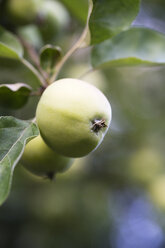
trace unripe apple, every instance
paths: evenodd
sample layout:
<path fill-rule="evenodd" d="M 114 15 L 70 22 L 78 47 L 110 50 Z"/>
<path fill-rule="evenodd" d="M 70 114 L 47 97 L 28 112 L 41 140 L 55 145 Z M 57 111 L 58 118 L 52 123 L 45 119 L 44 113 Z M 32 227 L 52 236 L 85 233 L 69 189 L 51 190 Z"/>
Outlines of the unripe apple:
<path fill-rule="evenodd" d="M 60 2 L 51 0 L 46 0 L 45 2 L 44 0 L 40 6 L 39 15 L 41 22 L 39 26 L 41 33 L 45 42 L 50 42 L 48 41 L 53 40 L 57 32 L 57 31 L 62 30 L 69 24 L 70 20 L 68 12 L 65 8 Z"/>
<path fill-rule="evenodd" d="M 37 122 L 42 136 L 46 143 L 53 149 L 64 156 L 73 157 L 81 157 L 86 155 L 98 147 L 107 131 L 111 120 L 111 107 L 107 99 L 101 91 L 94 86 L 81 80 L 69 78 L 65 78 L 57 81 L 47 87 L 40 99 L 37 107 L 36 116 Z"/>
<path fill-rule="evenodd" d="M 7 11 L 9 15 L 9 19 L 10 17 L 14 23 L 19 24 L 27 24 L 33 22 L 36 18 L 38 13 L 38 9 L 42 1 L 43 0 L 8 0 L 7 5 Z"/>
<path fill-rule="evenodd" d="M 20 37 L 31 45 L 38 50 L 44 45 L 41 34 L 40 33 L 39 29 L 36 25 L 32 24 L 28 25 L 22 26 L 17 29 L 17 32 Z"/>
<path fill-rule="evenodd" d="M 73 159 L 59 155 L 46 145 L 40 135 L 39 135 L 28 143 L 25 148 L 23 155 L 21 159 L 21 163 L 23 164 L 25 168 L 36 175 L 51 178 L 49 179 L 53 178 L 56 173 L 65 171 L 66 170 L 70 167 L 73 161 Z"/>

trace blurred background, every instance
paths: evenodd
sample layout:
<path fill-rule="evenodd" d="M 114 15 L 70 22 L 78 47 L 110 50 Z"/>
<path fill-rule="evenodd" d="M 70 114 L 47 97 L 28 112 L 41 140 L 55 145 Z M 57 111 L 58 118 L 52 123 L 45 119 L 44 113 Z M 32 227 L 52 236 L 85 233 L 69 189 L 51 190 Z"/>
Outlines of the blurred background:
<path fill-rule="evenodd" d="M 19 164 L 15 170 L 12 190 L 8 199 L 0 209 L 0 248 L 52 248 L 56 247 L 65 248 L 165 248 L 165 157 L 164 153 L 165 143 L 165 85 L 164 81 L 165 75 L 165 67 L 125 67 L 96 71 L 86 74 L 91 68 L 90 63 L 90 48 L 78 50 L 65 65 L 59 77 L 79 77 L 95 85 L 102 90 L 111 103 L 113 116 L 111 126 L 101 146 L 90 155 L 80 159 L 76 159 L 73 165 L 67 172 L 57 175 L 56 180 L 52 182 L 48 180 L 38 178 L 29 173 Z M 65 0 L 57 1 L 49 0 L 0 0 L 0 24 L 26 41 L 38 51 L 46 44 L 53 44 L 61 47 L 64 54 L 78 38 L 84 27 L 87 14 L 87 0 Z M 143 26 L 151 28 L 165 33 L 165 0 L 142 0 L 139 14 L 133 24 L 135 26 Z M 23 76 L 24 71 L 20 70 L 20 66 L 13 65 L 11 61 L 0 58 L 0 82 L 11 83 Z M 31 97 L 23 108 L 15 111 L 0 107 L 0 115 L 12 115 L 22 119 L 34 118 L 38 97 Z M 13 71 L 11 76 L 6 69 L 10 66 Z M 25 58 L 30 59 L 25 50 Z"/>

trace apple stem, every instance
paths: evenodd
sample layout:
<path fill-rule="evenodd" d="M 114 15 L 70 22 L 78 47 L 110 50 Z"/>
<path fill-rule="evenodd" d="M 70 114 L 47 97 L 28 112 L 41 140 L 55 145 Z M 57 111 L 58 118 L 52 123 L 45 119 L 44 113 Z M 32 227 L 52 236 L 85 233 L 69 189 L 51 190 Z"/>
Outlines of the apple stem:
<path fill-rule="evenodd" d="M 38 70 L 40 77 L 41 84 L 45 87 L 47 87 L 49 83 L 48 80 L 48 76 L 47 72 L 42 69 L 40 65 L 40 60 L 38 54 L 33 46 L 21 37 L 19 35 L 18 37 L 19 39 L 24 48 L 26 49 L 32 61 Z"/>
<path fill-rule="evenodd" d="M 95 119 L 92 123 L 92 127 L 91 130 L 96 133 L 98 133 L 102 128 L 107 127 L 107 126 L 104 119 L 99 120 Z"/>
<path fill-rule="evenodd" d="M 50 84 L 54 82 L 57 78 L 62 68 L 65 63 L 70 57 L 77 49 L 81 48 L 81 47 L 87 36 L 89 30 L 88 29 L 89 19 L 92 12 L 93 6 L 93 2 L 90 0 L 89 1 L 89 6 L 87 20 L 86 25 L 79 39 L 78 40 L 70 49 L 59 62 L 56 66 L 54 72 L 54 73 L 50 79 Z"/>

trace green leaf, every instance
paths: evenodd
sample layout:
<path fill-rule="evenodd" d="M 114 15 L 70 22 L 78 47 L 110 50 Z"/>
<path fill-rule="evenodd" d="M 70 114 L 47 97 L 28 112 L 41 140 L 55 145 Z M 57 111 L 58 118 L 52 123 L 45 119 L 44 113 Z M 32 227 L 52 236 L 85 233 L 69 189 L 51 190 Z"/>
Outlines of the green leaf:
<path fill-rule="evenodd" d="M 158 32 L 149 29 L 141 28 L 131 28 L 131 29 L 121 33 L 111 39 L 107 40 L 100 44 L 94 47 L 92 53 L 92 64 L 94 68 L 105 66 L 112 66 L 135 65 L 155 65 L 165 63 L 165 36 Z"/>
<path fill-rule="evenodd" d="M 88 0 L 83 0 L 79 1 L 75 0 L 61 0 L 63 3 L 74 16 L 83 23 L 87 23 L 86 22 L 88 11 Z"/>
<path fill-rule="evenodd" d="M 18 59 L 23 56 L 23 49 L 20 43 L 16 37 L 11 33 L 7 31 L 0 26 L 0 57 L 13 58 Z"/>
<path fill-rule="evenodd" d="M 34 89 L 36 89 L 40 87 L 41 85 L 41 81 L 36 72 L 31 69 L 32 68 L 33 68 L 31 64 L 29 63 L 27 64 L 25 63 L 26 61 L 22 59 L 22 60 L 13 59 L 5 58 L 1 58 L 0 56 L 0 81 L 4 83 L 8 83 L 23 82 L 29 85 Z"/>
<path fill-rule="evenodd" d="M 93 0 L 93 10 L 91 16 L 90 15 L 89 25 L 91 37 L 91 44 L 96 44 L 110 38 L 124 30 L 125 30 L 130 26 L 132 22 L 135 18 L 138 13 L 139 9 L 139 4 L 140 0 Z"/>
<path fill-rule="evenodd" d="M 22 57 L 23 55 L 23 49 L 20 43 L 17 38 L 11 33 L 7 31 L 0 26 L 0 75 L 1 81 L 3 81 L 7 83 L 10 82 L 22 81 L 30 85 L 41 85 L 42 78 L 35 68 L 27 61 Z M 13 80 L 15 74 L 19 75 L 17 79 Z M 33 78 L 33 80 L 38 82 L 33 83 L 28 79 Z M 3 76 L 7 76 L 7 82 L 3 77 Z M 22 73 L 23 75 L 23 80 L 22 77 Z M 5 65 L 5 69 L 4 71 L 4 67 Z M 29 82 L 26 81 L 29 80 Z M 2 73 L 2 78 L 1 76 Z"/>
<path fill-rule="evenodd" d="M 0 106 L 7 108 L 13 109 L 17 109 L 20 108 L 26 104 L 28 99 L 31 92 L 31 87 L 23 83 L 17 83 L 13 84 L 0 84 Z"/>
<path fill-rule="evenodd" d="M 33 122 L 20 120 L 10 116 L 8 117 L 0 117 L 0 205 L 4 204 L 3 203 L 7 198 L 8 197 L 11 186 L 13 173 L 15 167 L 22 155 L 26 144 L 29 140 L 37 136 L 39 132 L 37 127 Z"/>
<path fill-rule="evenodd" d="M 56 64 L 58 63 L 62 56 L 61 48 L 56 46 L 48 45 L 47 45 L 43 47 L 40 52 L 40 64 L 42 68 L 50 74 L 52 73 L 54 69 Z"/>

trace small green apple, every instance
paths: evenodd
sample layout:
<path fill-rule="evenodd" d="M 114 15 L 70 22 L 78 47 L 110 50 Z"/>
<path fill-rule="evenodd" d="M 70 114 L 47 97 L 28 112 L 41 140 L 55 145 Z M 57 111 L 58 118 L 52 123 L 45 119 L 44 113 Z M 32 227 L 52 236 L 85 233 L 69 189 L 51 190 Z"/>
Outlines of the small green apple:
<path fill-rule="evenodd" d="M 81 157 L 86 155 L 98 147 L 107 131 L 111 120 L 111 107 L 105 95 L 98 89 L 96 87 L 81 80 L 69 78 L 65 78 L 57 81 L 52 84 L 46 89 L 41 97 L 37 107 L 36 116 L 37 121 L 42 137 L 49 146 L 57 152 L 65 156 L 72 157 Z"/>
<path fill-rule="evenodd" d="M 39 26 L 42 36 L 45 42 L 49 42 L 49 41 L 53 40 L 56 34 L 59 30 L 63 30 L 69 23 L 70 22 L 70 18 L 68 12 L 65 8 L 60 2 L 51 0 L 46 0 L 45 2 L 44 0 L 40 6 L 39 14 L 41 21 L 40 25 Z"/>
<path fill-rule="evenodd" d="M 51 178 L 49 179 L 53 178 L 56 173 L 65 171 L 66 170 L 70 167 L 73 161 L 73 159 L 59 155 L 46 145 L 40 135 L 39 135 L 28 143 L 25 148 L 23 155 L 21 159 L 21 162 L 25 168 L 36 175 Z"/>
<path fill-rule="evenodd" d="M 27 42 L 38 50 L 44 45 L 41 34 L 40 33 L 39 29 L 36 25 L 32 24 L 30 24 L 28 25 L 22 26 L 17 29 L 17 32 L 18 34 L 22 39 L 27 41 Z"/>
<path fill-rule="evenodd" d="M 36 18 L 38 13 L 38 9 L 42 1 L 43 0 L 8 0 L 7 5 L 7 11 L 9 15 L 9 16 L 15 24 L 27 24 L 33 22 Z"/>

